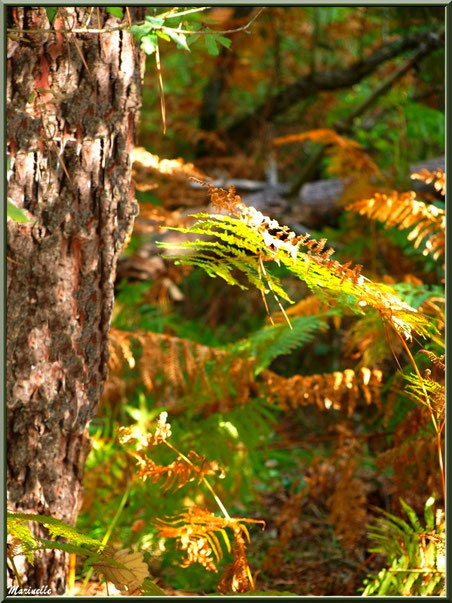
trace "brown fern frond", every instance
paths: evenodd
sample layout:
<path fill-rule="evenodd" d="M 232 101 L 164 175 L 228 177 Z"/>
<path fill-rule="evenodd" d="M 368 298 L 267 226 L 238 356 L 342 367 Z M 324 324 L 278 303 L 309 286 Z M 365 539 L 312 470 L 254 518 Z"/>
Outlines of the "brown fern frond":
<path fill-rule="evenodd" d="M 355 437 L 348 425 L 340 424 L 336 426 L 339 436 L 333 458 L 333 463 L 339 471 L 340 475 L 329 501 L 331 511 L 329 517 L 335 526 L 336 533 L 342 536 L 344 546 L 348 549 L 353 549 L 356 543 L 364 534 L 367 521 L 367 501 L 364 482 L 356 476 L 357 458 L 362 454 L 362 440 Z"/>
<path fill-rule="evenodd" d="M 397 498 L 401 497 L 411 506 L 421 512 L 426 499 L 433 491 L 440 499 L 442 490 L 441 480 L 437 468 L 437 440 L 435 432 L 429 429 L 431 422 L 429 410 L 425 405 L 419 404 L 411 411 L 407 413 L 405 417 L 395 429 L 393 437 L 392 446 L 377 455 L 377 467 L 381 470 L 391 466 L 394 473 L 394 482 Z"/>
<path fill-rule="evenodd" d="M 382 376 L 382 372 L 377 369 L 371 370 L 364 366 L 357 374 L 349 368 L 342 372 L 337 371 L 331 374 L 320 374 L 307 376 L 297 375 L 288 378 L 282 377 L 269 370 L 262 371 L 261 376 L 263 380 L 265 390 L 270 400 L 274 400 L 283 410 L 315 404 L 320 410 L 331 409 L 338 410 L 342 409 L 346 410 L 348 416 L 352 415 L 360 397 L 364 397 L 366 404 L 374 403 L 381 408 L 380 391 Z"/>
<path fill-rule="evenodd" d="M 432 364 L 443 372 L 445 371 L 445 356 L 444 354 L 438 357 L 432 352 L 428 350 L 423 349 L 419 351 L 426 355 L 431 360 Z"/>
<path fill-rule="evenodd" d="M 236 593 L 245 593 L 254 590 L 254 583 L 248 562 L 246 548 L 246 544 L 242 532 L 238 529 L 234 529 L 234 543 L 232 548 L 233 562 L 226 567 L 223 575 L 218 585 L 218 589 L 221 594 L 225 594 L 229 592 Z"/>
<path fill-rule="evenodd" d="M 187 456 L 190 462 L 180 457 L 168 465 L 158 465 L 151 459 L 144 455 L 133 455 L 137 458 L 139 467 L 138 477 L 145 481 L 149 479 L 152 483 L 157 483 L 163 479 L 165 480 L 161 485 L 162 491 L 178 490 L 188 483 L 197 480 L 200 482 L 206 476 L 219 474 L 224 477 L 224 472 L 216 461 L 206 461 L 206 459 L 194 451 L 190 451 Z"/>
<path fill-rule="evenodd" d="M 446 192 L 445 187 L 445 175 L 444 171 L 438 168 L 438 169 L 431 171 L 427 169 L 423 169 L 418 172 L 411 174 L 411 179 L 419 180 L 424 182 L 427 184 L 434 183 L 434 188 L 444 196 L 445 196 Z"/>
<path fill-rule="evenodd" d="M 421 242 L 425 240 L 424 256 L 431 252 L 435 260 L 445 253 L 445 211 L 432 205 L 428 205 L 416 199 L 416 193 L 412 191 L 405 193 L 399 193 L 394 191 L 389 194 L 377 193 L 371 198 L 359 201 L 348 206 L 347 210 L 355 211 L 372 219 L 383 222 L 388 227 L 395 227 L 399 229 L 410 229 L 407 239 L 414 242 L 414 247 L 418 248 Z"/>
<path fill-rule="evenodd" d="M 180 398 L 195 391 L 203 391 L 204 398 L 208 398 L 212 411 L 226 411 L 238 403 L 243 404 L 248 402 L 255 388 L 254 370 L 257 361 L 253 358 L 232 354 L 223 349 L 206 346 L 190 340 L 164 334 L 151 333 L 139 330 L 132 332 L 112 328 L 110 334 L 110 370 L 109 383 L 122 373 L 124 365 L 136 369 L 140 379 L 150 391 L 158 392 L 165 400 L 165 405 L 171 407 L 172 412 L 177 412 L 183 409 Z M 207 374 L 207 365 L 219 367 Z M 109 385 L 106 391 L 111 396 L 115 393 Z M 123 385 L 116 379 L 116 387 Z"/>
<path fill-rule="evenodd" d="M 179 548 L 186 551 L 187 557 L 181 564 L 184 568 L 198 562 L 210 571 L 218 571 L 216 565 L 221 559 L 223 555 L 220 537 L 227 550 L 231 552 L 231 544 L 226 528 L 232 529 L 235 542 L 238 546 L 237 551 L 237 560 L 243 564 L 244 543 L 244 537 L 249 538 L 248 531 L 245 524 L 266 524 L 262 521 L 243 518 L 219 517 L 205 509 L 198 507 L 190 507 L 182 513 L 174 517 L 154 520 L 154 525 L 159 529 L 159 536 L 177 539 Z"/>
<path fill-rule="evenodd" d="M 291 135 L 274 139 L 273 144 L 278 145 L 309 140 L 329 146 L 328 152 L 332 160 L 327 172 L 343 177 L 348 176 L 360 179 L 375 177 L 381 178 L 381 174 L 376 164 L 364 150 L 358 142 L 340 135 L 333 130 L 325 129 L 318 129 L 299 134 Z"/>

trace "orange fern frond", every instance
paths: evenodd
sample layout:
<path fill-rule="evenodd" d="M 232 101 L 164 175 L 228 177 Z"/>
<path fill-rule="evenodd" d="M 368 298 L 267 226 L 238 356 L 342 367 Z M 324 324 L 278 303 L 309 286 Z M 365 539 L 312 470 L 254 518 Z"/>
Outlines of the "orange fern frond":
<path fill-rule="evenodd" d="M 188 554 L 181 564 L 184 568 L 194 563 L 199 563 L 208 570 L 218 572 L 217 565 L 223 556 L 220 536 L 229 553 L 232 549 L 230 541 L 226 528 L 230 528 L 233 532 L 235 543 L 239 542 L 238 549 L 243 563 L 244 546 L 245 542 L 244 537 L 249 541 L 249 534 L 245 524 L 259 524 L 266 525 L 264 521 L 245 518 L 219 517 L 205 509 L 198 507 L 189 507 L 186 511 L 174 517 L 163 519 L 156 519 L 153 524 L 159 529 L 159 536 L 177 539 L 179 548 Z"/>
<path fill-rule="evenodd" d="M 424 182 L 427 184 L 433 183 L 434 188 L 444 197 L 446 193 L 445 186 L 445 175 L 444 171 L 438 168 L 439 169 L 431 171 L 427 169 L 423 169 L 418 172 L 416 172 L 411 175 L 411 179 L 419 180 Z"/>
<path fill-rule="evenodd" d="M 270 400 L 274 399 L 283 410 L 314 404 L 321 410 L 333 408 L 335 410 L 346 409 L 348 416 L 352 415 L 360 397 L 364 397 L 366 404 L 375 403 L 379 409 L 381 405 L 380 394 L 382 375 L 381 370 L 364 367 L 357 373 L 348 368 L 344 372 L 337 371 L 330 374 L 320 374 L 307 376 L 297 375 L 288 378 L 282 377 L 269 370 L 265 370 L 261 374 L 267 394 Z"/>
<path fill-rule="evenodd" d="M 414 242 L 414 247 L 418 248 L 422 241 L 425 240 L 424 256 L 431 252 L 435 260 L 445 253 L 445 211 L 432 205 L 428 205 L 416 199 L 416 193 L 412 191 L 405 193 L 399 193 L 394 191 L 389 194 L 377 193 L 371 198 L 362 200 L 351 204 L 345 209 L 357 212 L 369 218 L 383 222 L 388 227 L 395 227 L 399 229 L 410 229 L 407 239 Z"/>
<path fill-rule="evenodd" d="M 304 133 L 286 136 L 274 139 L 273 144 L 278 145 L 309 140 L 323 144 L 329 147 L 328 153 L 331 157 L 332 161 L 328 168 L 328 172 L 341 177 L 348 176 L 361 180 L 365 178 L 377 177 L 381 178 L 381 174 L 377 166 L 374 162 L 358 142 L 340 135 L 333 130 L 327 129 L 318 129 L 309 131 Z"/>

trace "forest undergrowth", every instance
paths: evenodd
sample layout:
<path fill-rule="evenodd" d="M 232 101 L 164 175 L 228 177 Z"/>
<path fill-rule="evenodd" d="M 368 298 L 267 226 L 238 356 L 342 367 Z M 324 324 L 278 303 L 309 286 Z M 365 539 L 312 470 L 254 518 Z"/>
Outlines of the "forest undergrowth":
<path fill-rule="evenodd" d="M 396 146 L 378 146 L 378 110 L 374 127 L 354 133 L 338 126 L 347 114 L 340 102 L 325 93 L 322 101 L 331 113 L 323 121 L 306 102 L 304 132 L 291 121 L 266 129 L 261 147 L 254 140 L 248 155 L 222 141 L 222 132 L 205 130 L 177 116 L 186 115 L 188 99 L 173 94 L 176 84 L 169 78 L 167 110 L 169 157 L 189 145 L 208 152 L 182 159 L 164 159 L 155 153 L 155 107 L 143 116 L 143 145 L 133 151 L 133 175 L 140 209 L 132 237 L 120 260 L 110 341 L 109 374 L 97 416 L 90 424 L 91 447 L 84 478 L 84 501 L 77 528 L 31 516 L 10 515 L 10 559 L 46 547 L 63 548 L 70 557 L 69 594 L 105 594 L 102 581 L 109 584 L 108 594 L 181 595 L 255 594 L 331 596 L 445 595 L 444 442 L 445 412 L 445 175 L 440 166 L 410 172 L 408 156 L 394 169 L 388 155 Z M 238 191 L 243 182 L 266 178 L 273 167 L 298 186 L 304 159 L 317 155 L 317 176 L 340 182 L 341 189 L 328 217 L 319 219 L 273 182 L 269 199 Z M 49 540 L 37 541 L 26 527 L 29 520 L 42 522 L 50 530 Z M 228 43 L 217 39 L 210 51 L 212 61 Z M 244 64 L 237 60 L 231 72 L 240 79 Z M 269 71 L 265 56 L 259 54 L 261 72 Z M 179 70 L 178 59 L 168 53 L 167 61 Z M 263 38 L 276 33 L 266 21 Z M 291 30 L 283 11 L 274 13 Z M 341 32 L 348 26 L 341 20 L 333 21 Z M 360 91 L 365 100 L 369 91 L 366 83 Z M 381 116 L 391 108 L 382 101 Z"/>

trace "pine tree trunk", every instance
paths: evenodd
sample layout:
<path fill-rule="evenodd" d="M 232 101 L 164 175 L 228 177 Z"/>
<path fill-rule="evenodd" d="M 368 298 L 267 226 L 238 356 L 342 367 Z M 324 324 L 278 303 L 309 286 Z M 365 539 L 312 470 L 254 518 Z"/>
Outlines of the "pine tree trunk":
<path fill-rule="evenodd" d="M 73 7 L 60 8 L 51 27 L 43 7 L 8 7 L 8 27 L 21 31 L 8 34 L 7 89 L 7 138 L 9 158 L 8 197 L 35 217 L 29 225 L 7 220 L 7 482 L 8 510 L 52 515 L 73 525 L 82 501 L 82 476 L 89 445 L 87 426 L 95 412 L 107 374 L 108 337 L 112 308 L 117 257 L 132 227 L 136 209 L 131 179 L 131 153 L 141 96 L 142 58 L 129 31 L 67 34 L 58 30 L 111 28 L 128 22 L 127 10 L 122 22 L 106 12 L 105 8 Z M 65 593 L 65 556 L 53 551 L 40 554 L 34 566 L 23 564 L 24 587 L 50 586 L 53 595 Z M 145 8 L 130 8 L 131 21 L 142 20 Z M 52 33 L 28 31 L 54 28 Z"/>

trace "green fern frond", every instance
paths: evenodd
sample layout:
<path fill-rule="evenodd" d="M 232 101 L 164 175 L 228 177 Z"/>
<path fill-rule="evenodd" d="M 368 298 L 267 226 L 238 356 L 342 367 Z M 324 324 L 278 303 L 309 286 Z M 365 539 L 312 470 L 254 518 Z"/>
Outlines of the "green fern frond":
<path fill-rule="evenodd" d="M 326 318 L 319 316 L 310 316 L 308 317 L 297 317 L 292 320 L 292 329 L 285 323 L 264 327 L 246 339 L 240 341 L 232 346 L 231 352 L 243 354 L 256 357 L 259 360 L 255 370 L 256 375 L 269 366 L 273 359 L 278 356 L 287 354 L 313 339 L 316 332 L 320 329 L 326 326 Z"/>
<path fill-rule="evenodd" d="M 97 550 L 103 546 L 102 543 L 80 532 L 75 528 L 58 519 L 52 517 L 34 514 L 16 513 L 11 513 L 7 512 L 7 519 L 11 520 L 17 523 L 21 523 L 31 521 L 39 523 L 46 527 L 52 537 L 61 537 L 67 539 L 76 544 L 90 546 Z"/>
<path fill-rule="evenodd" d="M 401 499 L 401 505 L 409 519 L 410 523 L 385 511 L 380 510 L 384 516 L 377 520 L 377 524 L 372 527 L 369 536 L 375 544 L 369 551 L 388 555 L 389 566 L 380 571 L 378 575 L 369 576 L 364 582 L 365 586 L 363 596 L 379 596 L 390 595 L 419 596 L 433 594 L 441 594 L 444 588 L 444 524 L 440 519 L 435 526 L 433 509 L 434 497 L 430 497 L 426 502 L 424 514 L 426 523 L 425 528 L 421 523 L 414 510 Z"/>
<path fill-rule="evenodd" d="M 338 300 L 357 314 L 364 314 L 366 307 L 372 307 L 404 337 L 410 340 L 413 332 L 424 337 L 430 335 L 435 328 L 429 320 L 414 308 L 400 299 L 395 290 L 386 285 L 374 283 L 360 275 L 358 267 L 352 270 L 348 267 L 330 259 L 333 250 L 324 251 L 325 241 L 308 240 L 309 236 L 300 237 L 256 211 L 241 204 L 236 217 L 211 214 L 196 214 L 197 222 L 186 228 L 172 228 L 180 232 L 215 237 L 214 241 L 201 239 L 174 244 L 159 243 L 161 247 L 169 249 L 185 248 L 189 254 L 176 256 L 180 264 L 201 266 L 212 276 L 220 276 L 230 284 L 239 284 L 229 272 L 234 268 L 244 273 L 250 283 L 264 290 L 266 280 L 279 296 L 289 301 L 288 295 L 267 268 L 265 276 L 260 274 L 259 263 L 273 261 L 284 266 L 307 284 L 312 291 L 327 300 Z M 305 246 L 308 252 L 301 252 L 300 246 Z M 226 192 L 216 189 L 221 194 Z M 258 282 L 265 282 L 261 287 Z"/>

